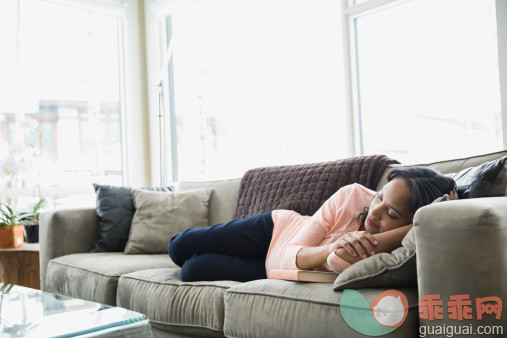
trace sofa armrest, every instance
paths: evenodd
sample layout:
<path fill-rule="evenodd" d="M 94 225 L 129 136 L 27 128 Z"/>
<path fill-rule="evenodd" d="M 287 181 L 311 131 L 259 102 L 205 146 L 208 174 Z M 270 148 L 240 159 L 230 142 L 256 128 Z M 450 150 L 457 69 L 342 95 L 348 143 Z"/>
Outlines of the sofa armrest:
<path fill-rule="evenodd" d="M 507 197 L 496 197 L 451 201 L 429 205 L 418 210 L 414 218 L 419 297 L 427 295 L 440 295 L 443 307 L 443 320 L 428 320 L 421 318 L 420 325 L 459 325 L 459 321 L 449 318 L 449 308 L 447 303 L 452 295 L 469 295 L 470 299 L 474 325 L 498 325 L 506 322 L 505 312 L 500 320 L 494 320 L 494 315 L 483 315 L 483 320 L 477 323 L 476 299 L 491 296 L 499 297 L 503 302 L 507 301 L 507 284 L 505 280 L 507 273 Z"/>
<path fill-rule="evenodd" d="M 40 273 L 41 289 L 44 291 L 46 270 L 48 262 L 52 259 L 57 257 L 75 253 L 79 253 L 90 252 L 98 235 L 98 227 L 99 221 L 97 217 L 95 208 L 87 208 L 85 209 L 72 209 L 52 210 L 41 213 L 40 218 L 40 232 L 39 236 L 40 248 Z"/>

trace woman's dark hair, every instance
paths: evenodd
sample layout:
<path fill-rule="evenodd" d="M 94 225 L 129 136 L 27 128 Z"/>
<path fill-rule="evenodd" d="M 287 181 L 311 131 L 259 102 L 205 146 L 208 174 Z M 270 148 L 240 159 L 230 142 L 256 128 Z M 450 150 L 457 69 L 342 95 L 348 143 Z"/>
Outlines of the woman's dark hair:
<path fill-rule="evenodd" d="M 414 214 L 420 207 L 430 204 L 436 199 L 456 189 L 456 184 L 454 180 L 432 169 L 421 167 L 412 167 L 408 168 L 391 170 L 387 177 L 389 182 L 395 179 L 403 179 L 409 188 L 412 194 L 410 204 Z M 361 226 L 364 222 L 369 210 L 367 205 L 359 216 Z"/>
<path fill-rule="evenodd" d="M 454 180 L 432 169 L 421 167 L 411 167 L 409 168 L 392 170 L 387 177 L 389 182 L 395 179 L 403 179 L 411 191 L 412 192 L 411 201 L 412 212 L 416 212 L 421 207 L 429 204 L 439 197 L 449 193 L 456 188 L 456 184 Z"/>

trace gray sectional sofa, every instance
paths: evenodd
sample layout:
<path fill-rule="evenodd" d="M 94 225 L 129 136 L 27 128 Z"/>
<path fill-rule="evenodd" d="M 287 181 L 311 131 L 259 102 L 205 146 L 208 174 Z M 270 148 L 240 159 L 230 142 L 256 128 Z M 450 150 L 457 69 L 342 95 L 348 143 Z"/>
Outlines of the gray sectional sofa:
<path fill-rule="evenodd" d="M 243 283 L 232 281 L 198 282 L 181 282 L 179 269 L 167 255 L 128 255 L 121 253 L 90 253 L 97 235 L 98 222 L 95 209 L 47 211 L 41 215 L 40 254 L 41 288 L 48 291 L 126 308 L 143 313 L 151 320 L 154 336 L 181 337 L 195 336 L 215 337 L 364 337 L 346 324 L 340 314 L 340 299 L 343 292 L 335 292 L 330 283 L 301 283 L 289 281 L 264 279 Z M 478 297 L 497 296 L 507 302 L 507 197 L 490 197 L 475 199 L 454 201 L 427 206 L 417 212 L 414 220 L 417 250 L 418 287 L 395 288 L 407 296 L 409 307 L 408 316 L 401 327 L 390 333 L 387 337 L 417 337 L 421 326 L 478 324 L 505 325 L 506 313 L 500 321 L 486 318 L 479 322 L 475 320 L 458 323 L 446 317 L 436 322 L 419 318 L 419 295 L 439 294 L 444 301 L 451 295 L 469 294 L 471 299 Z M 233 216 L 241 178 L 214 182 L 181 182 L 177 188 L 181 191 L 203 187 L 212 188 L 209 221 L 210 225 L 230 220 Z M 424 165 L 446 173 L 455 172 L 506 156 L 507 151 Z M 377 296 L 389 288 L 365 288 L 357 290 L 371 303 Z M 379 182 L 378 189 L 386 183 L 386 173 L 397 165 L 390 165 Z"/>

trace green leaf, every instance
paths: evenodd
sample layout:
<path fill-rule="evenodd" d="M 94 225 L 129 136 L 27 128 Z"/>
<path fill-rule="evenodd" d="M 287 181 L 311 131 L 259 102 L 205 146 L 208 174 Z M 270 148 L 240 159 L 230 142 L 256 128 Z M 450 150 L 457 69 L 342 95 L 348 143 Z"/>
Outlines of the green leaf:
<path fill-rule="evenodd" d="M 1 203 L 0 204 L 0 212 L 3 214 L 1 215 L 8 216 L 8 214 L 5 209 L 5 204 Z"/>
<path fill-rule="evenodd" d="M 15 285 L 7 283 L 2 283 L 2 286 L 0 288 L 0 293 L 5 294 L 9 292 L 13 287 Z"/>
<path fill-rule="evenodd" d="M 4 293 L 8 293 L 14 286 L 13 284 L 8 284 L 9 286 L 8 287 L 4 292 Z"/>
<path fill-rule="evenodd" d="M 22 212 L 24 213 L 20 213 L 18 217 L 21 220 L 27 219 L 31 219 L 36 218 L 34 217 L 38 215 L 36 213 L 26 212 Z"/>
<path fill-rule="evenodd" d="M 45 199 L 43 198 L 39 200 L 35 205 L 33 209 L 33 213 L 39 214 L 38 213 L 39 209 L 42 207 L 45 202 Z"/>
<path fill-rule="evenodd" d="M 14 213 L 12 209 L 7 205 L 5 203 L 5 206 L 8 210 L 9 211 L 11 216 L 15 214 Z"/>

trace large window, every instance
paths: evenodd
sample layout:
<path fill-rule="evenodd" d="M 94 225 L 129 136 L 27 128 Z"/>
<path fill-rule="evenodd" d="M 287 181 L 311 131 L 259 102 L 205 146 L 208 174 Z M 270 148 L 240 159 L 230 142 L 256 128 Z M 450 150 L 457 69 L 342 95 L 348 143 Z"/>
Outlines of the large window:
<path fill-rule="evenodd" d="M 413 0 L 394 2 L 384 7 L 373 8 L 363 1 L 354 1 L 365 5 L 349 11 L 350 36 L 352 79 L 356 120 L 357 143 L 356 152 L 362 154 L 385 153 L 404 163 L 414 163 L 460 157 L 501 150 L 503 146 L 495 0 Z"/>
<path fill-rule="evenodd" d="M 174 42 L 174 54 L 168 72 L 164 90 L 168 96 L 166 138 L 173 146 L 166 148 L 167 168 L 173 168 L 172 180 L 196 180 L 240 176 L 248 169 L 259 166 L 326 161 L 348 156 L 384 153 L 404 163 L 420 163 L 496 151 L 504 148 L 506 112 L 502 118 L 500 78 L 499 59 L 499 36 L 495 0 L 331 0 L 311 1 L 197 0 L 175 2 L 167 1 L 161 43 Z"/>
<path fill-rule="evenodd" d="M 1 189 L 10 204 L 21 206 L 37 199 L 40 192 L 53 205 L 70 204 L 83 206 L 94 205 L 93 182 L 121 185 L 124 178 L 122 125 L 123 119 L 121 85 L 121 18 L 111 14 L 102 14 L 97 11 L 37 0 L 21 0 L 0 2 L 0 44 L 2 48 L 0 55 L 0 144 L 2 159 Z"/>
<path fill-rule="evenodd" d="M 211 1 L 195 1 L 171 14 L 167 27 L 168 37 L 175 39 L 174 58 L 171 66 L 168 90 L 172 88 L 171 105 L 173 121 L 174 180 L 194 180 L 239 177 L 248 169 L 260 166 L 290 164 L 332 160 L 347 156 L 346 127 L 344 108 L 343 69 L 341 44 L 340 3 L 333 0 L 275 0 L 215 0 Z"/>

